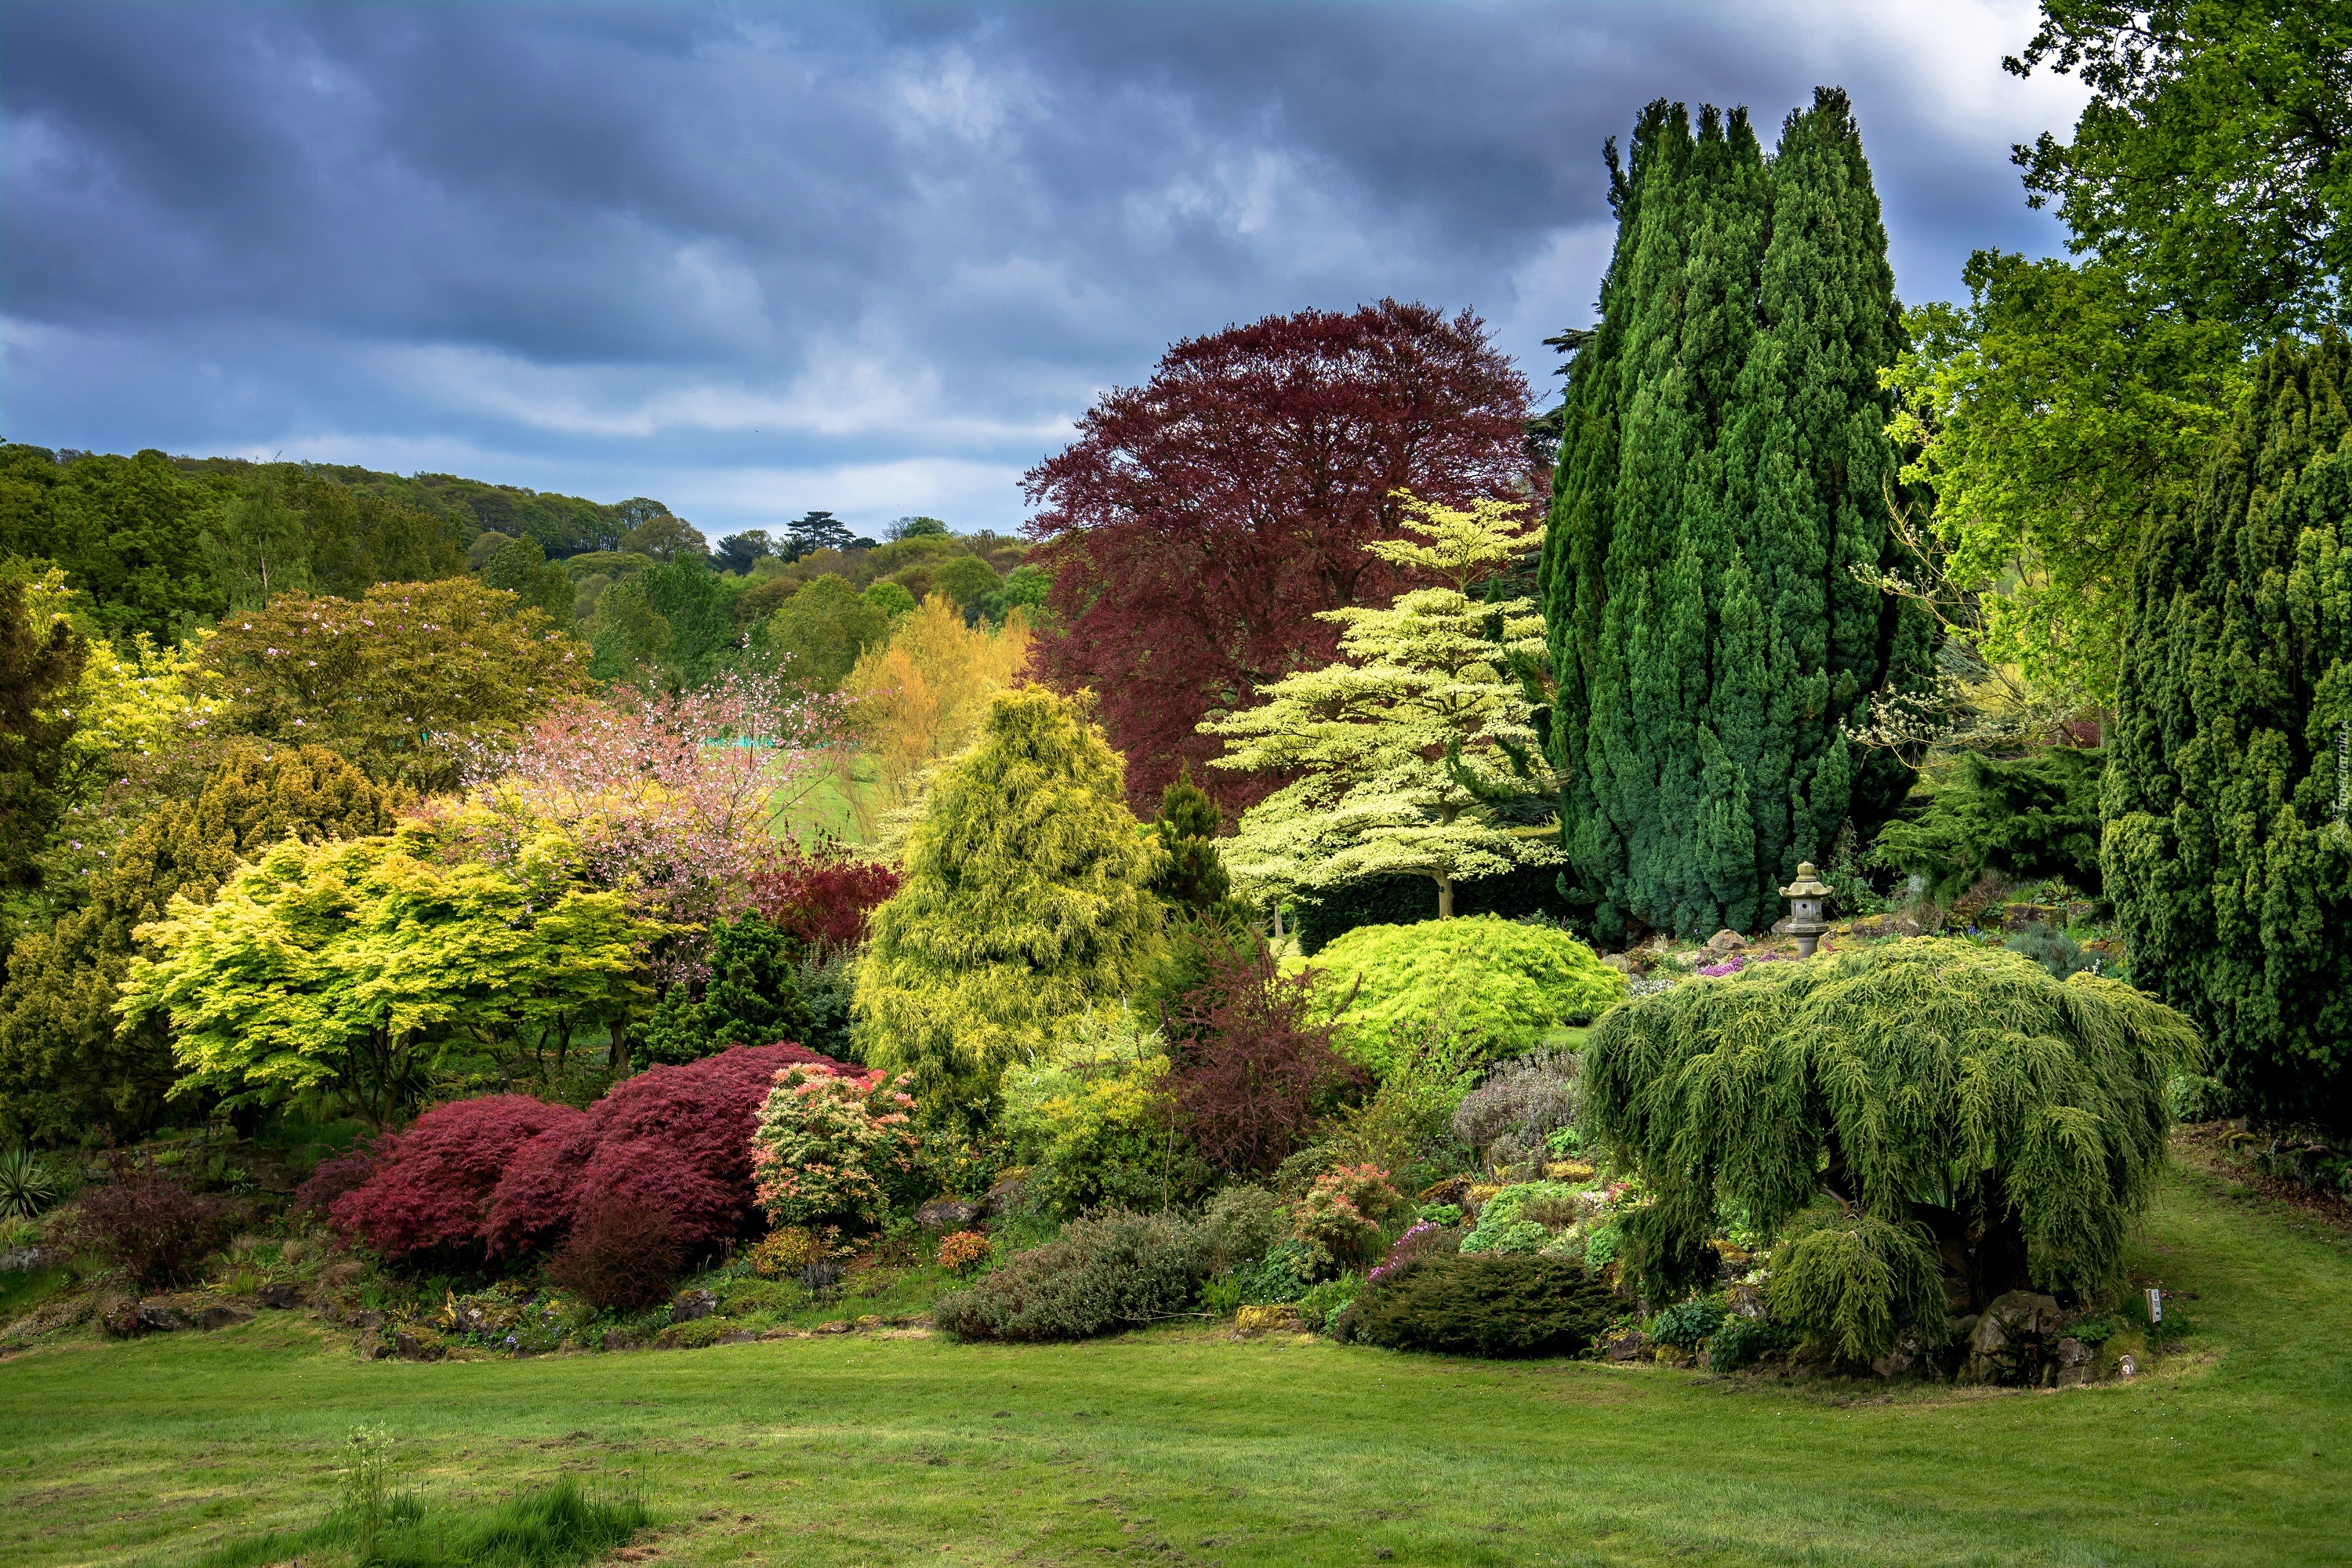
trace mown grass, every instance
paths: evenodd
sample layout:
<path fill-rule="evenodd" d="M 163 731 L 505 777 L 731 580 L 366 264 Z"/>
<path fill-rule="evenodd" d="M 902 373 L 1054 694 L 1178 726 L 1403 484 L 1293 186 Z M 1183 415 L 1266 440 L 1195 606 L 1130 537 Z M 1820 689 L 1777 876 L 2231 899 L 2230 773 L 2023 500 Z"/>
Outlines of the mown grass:
<path fill-rule="evenodd" d="M 778 1341 L 692 1352 L 458 1364 L 361 1363 L 305 1320 L 272 1314 L 223 1333 L 41 1351 L 0 1366 L 0 1560 L 14 1564 L 178 1564 L 259 1532 L 308 1529 L 333 1502 L 339 1447 L 356 1423 L 388 1425 L 411 1460 L 399 1480 L 432 1508 L 471 1508 L 569 1476 L 641 1475 L 665 1563 L 801 1565 L 1155 1561 L 1236 1564 L 1957 1564 L 2343 1563 L 2352 1552 L 2352 1252 L 2344 1237 L 2187 1171 L 2167 1180 L 2134 1266 L 2169 1289 L 2196 1325 L 2183 1353 L 2134 1384 L 2050 1394 L 1803 1386 L 1570 1363 L 1479 1363 L 1180 1329 L 1087 1345 L 1013 1349 L 872 1337 Z"/>

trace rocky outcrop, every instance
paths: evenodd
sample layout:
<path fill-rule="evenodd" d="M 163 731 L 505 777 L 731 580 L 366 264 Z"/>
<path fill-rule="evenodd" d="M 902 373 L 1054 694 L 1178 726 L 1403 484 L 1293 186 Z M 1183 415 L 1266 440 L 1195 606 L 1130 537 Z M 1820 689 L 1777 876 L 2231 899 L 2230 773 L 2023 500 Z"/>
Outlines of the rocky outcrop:
<path fill-rule="evenodd" d="M 2026 1385 L 2039 1382 L 2055 1352 L 2062 1312 L 2053 1296 L 2017 1289 L 1995 1299 L 1977 1319 L 1968 1336 L 1966 1355 L 1956 1380 L 1964 1384 Z"/>
<path fill-rule="evenodd" d="M 940 1197 L 922 1204 L 916 1209 L 914 1216 L 918 1224 L 927 1230 L 944 1231 L 964 1228 L 982 1216 L 982 1205 L 954 1197 Z"/>
<path fill-rule="evenodd" d="M 679 1293 L 673 1301 L 671 1309 L 671 1321 L 674 1324 L 689 1322 L 714 1316 L 719 1310 L 719 1299 L 710 1289 L 690 1289 Z"/>

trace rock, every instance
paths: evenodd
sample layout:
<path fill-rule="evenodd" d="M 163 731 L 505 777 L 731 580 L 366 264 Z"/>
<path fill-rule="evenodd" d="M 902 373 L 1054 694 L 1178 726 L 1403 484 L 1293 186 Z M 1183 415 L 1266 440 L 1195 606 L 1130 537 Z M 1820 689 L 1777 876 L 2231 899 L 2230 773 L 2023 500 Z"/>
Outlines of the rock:
<path fill-rule="evenodd" d="M 1629 952 L 1604 955 L 1601 960 L 1605 966 L 1631 977 L 1645 973 L 1647 967 L 1638 956 Z"/>
<path fill-rule="evenodd" d="M 951 1197 L 940 1197 L 922 1204 L 916 1209 L 914 1218 L 923 1228 L 935 1231 L 960 1229 L 971 1226 L 982 1214 L 982 1205 L 966 1200 Z"/>
<path fill-rule="evenodd" d="M 2071 1386 L 2095 1381 L 2096 1374 L 2095 1356 L 2092 1348 L 2073 1338 L 2064 1338 L 2058 1342 L 2053 1358 L 2054 1382 L 2056 1386 Z"/>
<path fill-rule="evenodd" d="M 2057 1330 L 2060 1313 L 2053 1297 L 2021 1290 L 2009 1292 L 1991 1302 L 1978 1320 L 1968 1340 L 1968 1354 L 1957 1380 L 1965 1384 L 2029 1384 L 2039 1380 L 2046 1358 L 2044 1340 Z"/>
<path fill-rule="evenodd" d="M 51 1266 L 54 1260 L 46 1250 L 37 1246 L 25 1246 L 0 1250 L 0 1272 L 30 1273 L 40 1271 Z"/>
<path fill-rule="evenodd" d="M 986 1217 L 1000 1217 L 1020 1205 L 1025 1195 L 1027 1184 L 1024 1179 L 1009 1176 L 1001 1179 L 989 1189 L 981 1203 L 982 1212 Z"/>
<path fill-rule="evenodd" d="M 194 1322 L 200 1330 L 212 1331 L 252 1321 L 253 1312 L 227 1304 L 214 1304 L 200 1309 L 194 1316 Z"/>
<path fill-rule="evenodd" d="M 370 1331 L 362 1334 L 358 1344 L 358 1352 L 362 1360 L 376 1361 L 389 1358 L 394 1354 L 394 1345 L 384 1341 L 373 1331 Z"/>
<path fill-rule="evenodd" d="M 1745 939 L 1737 931 L 1726 928 L 1720 930 L 1706 942 L 1706 951 L 1719 956 L 1727 954 L 1745 945 Z"/>
<path fill-rule="evenodd" d="M 1873 1360 L 1870 1364 L 1873 1373 L 1882 1379 L 1890 1379 L 1908 1373 L 1917 1363 L 1921 1349 L 1916 1334 L 1906 1330 L 1897 1337 L 1894 1345 L 1887 1353 Z"/>
<path fill-rule="evenodd" d="M 2118 1370 L 2121 1375 L 2126 1378 L 2137 1377 L 2141 1368 L 2133 1355 L 2127 1353 L 2121 1357 L 2118 1366 Z"/>
<path fill-rule="evenodd" d="M 184 1327 L 185 1323 L 180 1313 L 165 1303 L 141 1301 L 136 1308 L 137 1317 L 145 1329 L 156 1331 L 173 1331 Z"/>
<path fill-rule="evenodd" d="M 1761 1289 L 1754 1285 L 1734 1284 L 1725 1293 L 1726 1307 L 1731 1315 L 1750 1320 L 1762 1320 L 1769 1315 Z"/>
<path fill-rule="evenodd" d="M 2021 931 L 2037 924 L 2057 928 L 2063 924 L 2063 916 L 2060 910 L 2048 905 L 2018 901 L 2006 906 L 2002 921 L 2002 929 L 2011 932 Z"/>
<path fill-rule="evenodd" d="M 298 1305 L 299 1298 L 299 1287 L 291 1282 L 276 1282 L 262 1286 L 255 1296 L 260 1307 L 275 1310 L 290 1310 Z"/>
<path fill-rule="evenodd" d="M 1265 1332 L 1304 1332 L 1304 1322 L 1297 1308 L 1288 1304 L 1242 1305 L 1235 1315 L 1236 1333 L 1252 1334 Z"/>
<path fill-rule="evenodd" d="M 138 1303 L 131 1298 L 117 1296 L 110 1299 L 100 1305 L 100 1315 L 102 1329 L 109 1336 L 124 1339 L 134 1338 L 147 1331 L 148 1327 L 141 1317 Z"/>
<path fill-rule="evenodd" d="M 883 1327 L 881 1318 L 875 1314 L 865 1314 L 856 1319 L 853 1327 L 859 1331 L 871 1331 Z"/>
<path fill-rule="evenodd" d="M 444 1347 L 428 1342 L 408 1330 L 397 1330 L 393 1336 L 394 1349 L 401 1360 L 412 1362 L 439 1361 L 446 1353 Z"/>
<path fill-rule="evenodd" d="M 820 1334 L 837 1335 L 849 1333 L 853 1326 L 848 1321 L 836 1320 L 819 1324 L 814 1331 Z"/>
<path fill-rule="evenodd" d="M 722 1334 L 716 1342 L 719 1344 L 734 1344 L 756 1342 L 761 1337 L 757 1332 L 748 1330 L 738 1330 Z"/>
<path fill-rule="evenodd" d="M 362 1310 L 352 1314 L 352 1324 L 364 1332 L 380 1331 L 383 1325 L 383 1313 L 375 1310 Z"/>
<path fill-rule="evenodd" d="M 680 1292 L 674 1300 L 671 1310 L 672 1323 L 688 1322 L 716 1315 L 719 1304 L 717 1295 L 709 1289 L 694 1289 Z"/>

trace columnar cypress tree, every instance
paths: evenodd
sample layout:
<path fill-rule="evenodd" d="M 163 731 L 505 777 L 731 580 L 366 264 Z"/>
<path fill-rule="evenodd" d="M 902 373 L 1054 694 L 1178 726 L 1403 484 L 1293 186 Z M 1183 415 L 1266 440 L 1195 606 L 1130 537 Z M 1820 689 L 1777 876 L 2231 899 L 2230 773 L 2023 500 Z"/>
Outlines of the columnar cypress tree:
<path fill-rule="evenodd" d="M 1844 94 L 1821 89 L 1811 110 L 1791 114 L 1769 161 L 1741 111 L 1702 110 L 1696 137 L 1680 105 L 1652 103 L 1638 121 L 1627 163 L 1608 153 L 1620 237 L 1601 291 L 1601 323 L 1572 371 L 1540 582 L 1559 685 L 1553 717 L 1571 898 L 1594 904 L 1598 934 L 1614 939 L 1629 921 L 1688 932 L 1769 924 L 1778 908 L 1773 889 L 1801 859 L 1820 859 L 1848 816 L 1874 821 L 1898 798 L 1907 778 L 1893 759 L 1862 754 L 1843 732 L 1876 690 L 1925 679 L 1933 633 L 1925 614 L 1862 581 L 1896 560 L 1884 490 L 1896 471 L 1878 371 L 1894 361 L 1901 330 L 1877 202 Z"/>
<path fill-rule="evenodd" d="M 2342 936 L 2352 910 L 2352 345 L 2333 331 L 2314 346 L 2277 346 L 2261 362 L 2251 398 L 2209 462 L 2193 514 L 2161 523 L 2143 550 L 2118 692 L 2118 717 L 2103 803 L 2105 877 L 2130 945 L 2133 976 L 2193 1017 L 2206 1032 L 2213 1069 L 2256 1116 L 2352 1124 L 2352 952 Z"/>

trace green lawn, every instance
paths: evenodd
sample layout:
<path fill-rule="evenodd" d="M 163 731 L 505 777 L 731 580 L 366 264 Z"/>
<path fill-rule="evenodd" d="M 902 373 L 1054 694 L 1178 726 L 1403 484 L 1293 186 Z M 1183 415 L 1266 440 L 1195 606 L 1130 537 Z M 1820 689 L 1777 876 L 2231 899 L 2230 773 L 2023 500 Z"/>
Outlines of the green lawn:
<path fill-rule="evenodd" d="M 2136 1265 L 2176 1291 L 2196 1327 L 2185 1354 L 2135 1384 L 2042 1394 L 1806 1387 L 1577 1363 L 1478 1364 L 1297 1342 L 1234 1344 L 1206 1331 L 1156 1332 L 1081 1346 L 1008 1350 L 877 1336 L 773 1342 L 693 1352 L 457 1364 L 361 1363 L 304 1320 L 275 1315 L 223 1333 L 34 1352 L 0 1367 L 0 1554 L 6 1563 L 175 1563 L 247 1531 L 309 1525 L 331 1496 L 339 1441 L 362 1420 L 392 1426 L 427 1504 L 477 1502 L 569 1472 L 646 1474 L 665 1563 L 790 1564 L 1160 1562 L 1203 1563 L 2341 1563 L 2352 1558 L 2352 1253 L 2346 1238 L 2187 1173 L 2168 1181 Z"/>

